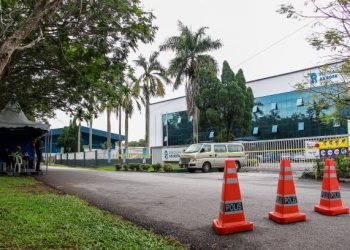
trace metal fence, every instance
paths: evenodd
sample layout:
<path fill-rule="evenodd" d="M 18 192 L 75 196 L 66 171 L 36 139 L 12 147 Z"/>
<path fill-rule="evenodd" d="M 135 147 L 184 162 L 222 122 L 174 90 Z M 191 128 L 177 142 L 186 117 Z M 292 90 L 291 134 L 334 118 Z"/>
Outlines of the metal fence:
<path fill-rule="evenodd" d="M 245 148 L 246 156 L 246 166 L 251 167 L 265 167 L 278 166 L 281 159 L 288 159 L 292 162 L 293 166 L 312 167 L 317 159 L 324 158 L 336 158 L 340 155 L 347 155 L 349 145 L 348 141 L 349 135 L 345 134 L 345 135 L 328 136 L 310 137 L 300 138 L 284 139 L 270 140 L 256 141 L 242 142 Z"/>
<path fill-rule="evenodd" d="M 119 158 L 119 153 L 117 148 L 112 150 L 96 150 L 85 152 L 66 153 L 60 154 L 55 154 L 55 163 L 62 164 L 72 166 L 79 166 L 94 167 L 108 165 L 114 165 Z M 150 161 L 149 155 L 144 153 L 144 147 L 133 147 L 128 149 L 126 152 L 123 149 L 121 157 L 126 162 L 139 162 Z"/>

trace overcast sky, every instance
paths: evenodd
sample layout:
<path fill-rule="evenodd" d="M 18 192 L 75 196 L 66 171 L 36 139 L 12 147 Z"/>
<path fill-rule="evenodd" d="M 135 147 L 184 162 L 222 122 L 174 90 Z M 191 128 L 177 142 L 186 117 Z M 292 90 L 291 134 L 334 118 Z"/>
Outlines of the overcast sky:
<path fill-rule="evenodd" d="M 235 71 L 242 68 L 248 81 L 314 66 L 324 63 L 327 58 L 316 51 L 307 43 L 306 38 L 312 31 L 312 20 L 291 20 L 277 13 L 278 6 L 282 3 L 287 3 L 292 1 L 280 0 L 266 0 L 262 1 L 252 0 L 218 0 L 214 1 L 208 0 L 141 0 L 146 10 L 152 10 L 156 18 L 155 23 L 159 28 L 153 44 L 140 45 L 138 52 L 130 56 L 130 64 L 140 53 L 147 57 L 151 52 L 157 50 L 160 44 L 164 42 L 166 38 L 178 34 L 177 23 L 179 19 L 194 30 L 204 26 L 210 27 L 206 32 L 214 39 L 220 39 L 224 46 L 218 51 L 211 53 L 216 59 L 220 67 L 225 59 Z M 136 111 L 130 120 L 129 129 L 130 140 L 137 140 L 144 137 L 145 127 L 144 109 L 140 112 Z M 70 120 L 69 116 L 61 112 L 57 112 L 57 118 L 50 120 L 51 128 L 67 126 Z M 183 86 L 175 91 L 169 85 L 166 89 L 166 96 L 162 99 L 153 99 L 152 102 L 181 96 L 185 94 Z M 101 114 L 99 118 L 94 121 L 93 127 L 102 130 L 106 130 L 106 114 Z M 161 63 L 166 66 L 173 55 L 170 51 L 159 55 Z M 117 132 L 117 120 L 113 114 L 112 127 L 112 132 Z M 303 8 L 304 0 L 294 0 L 292 4 L 298 4 L 298 7 Z"/>

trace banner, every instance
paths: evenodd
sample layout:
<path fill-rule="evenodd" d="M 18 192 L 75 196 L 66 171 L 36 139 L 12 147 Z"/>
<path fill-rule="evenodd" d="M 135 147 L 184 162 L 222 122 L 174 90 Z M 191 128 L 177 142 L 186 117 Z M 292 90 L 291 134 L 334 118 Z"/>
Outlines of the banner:
<path fill-rule="evenodd" d="M 308 159 L 315 159 L 319 158 L 320 154 L 320 149 L 318 148 L 319 144 L 318 142 L 312 141 L 305 141 L 305 158 Z"/>
<path fill-rule="evenodd" d="M 341 155 L 347 156 L 349 147 L 348 141 L 348 137 L 339 137 L 341 138 L 336 138 L 326 139 L 320 140 L 319 144 L 320 146 L 320 157 L 324 159 L 325 158 L 337 158 Z"/>
<path fill-rule="evenodd" d="M 187 148 L 183 148 L 183 147 L 181 148 L 162 148 L 162 161 L 171 162 L 179 162 L 180 160 L 180 154 Z"/>

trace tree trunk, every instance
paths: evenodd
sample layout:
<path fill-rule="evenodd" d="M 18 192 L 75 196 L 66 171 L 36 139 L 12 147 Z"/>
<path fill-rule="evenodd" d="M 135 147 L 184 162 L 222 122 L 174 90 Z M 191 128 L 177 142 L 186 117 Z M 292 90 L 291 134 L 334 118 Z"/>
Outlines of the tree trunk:
<path fill-rule="evenodd" d="M 199 125 L 199 110 L 195 105 L 193 112 L 192 124 L 193 128 L 193 141 L 194 143 L 198 143 L 199 139 L 198 127 Z"/>
<path fill-rule="evenodd" d="M 110 150 L 111 148 L 111 122 L 110 118 L 111 114 L 111 108 L 109 107 L 107 107 L 107 150 Z"/>
<path fill-rule="evenodd" d="M 89 121 L 89 127 L 90 125 L 89 130 L 89 151 L 92 151 L 92 127 L 93 119 L 92 117 Z"/>
<path fill-rule="evenodd" d="M 78 144 L 77 152 L 80 152 L 81 146 L 81 122 L 79 119 L 78 128 L 78 141 L 77 146 Z"/>
<path fill-rule="evenodd" d="M 145 110 L 146 108 L 145 117 L 146 122 L 145 133 L 145 141 L 146 147 L 149 147 L 149 125 L 150 113 L 149 106 L 150 102 L 149 97 L 146 97 L 146 101 Z"/>
<path fill-rule="evenodd" d="M 119 124 L 119 128 L 118 143 L 118 157 L 119 163 L 122 163 L 122 145 L 121 130 L 121 107 L 118 108 Z"/>
<path fill-rule="evenodd" d="M 17 29 L 9 38 L 5 40 L 0 49 L 0 81 L 4 78 L 9 67 L 8 66 L 12 55 L 16 50 L 20 48 L 21 44 L 25 39 L 37 26 L 40 21 L 47 13 L 56 9 L 63 0 L 39 0 L 35 5 L 32 12 L 22 26 Z"/>
<path fill-rule="evenodd" d="M 124 146 L 127 150 L 128 146 L 128 126 L 129 114 L 126 110 L 125 112 L 125 146 Z"/>

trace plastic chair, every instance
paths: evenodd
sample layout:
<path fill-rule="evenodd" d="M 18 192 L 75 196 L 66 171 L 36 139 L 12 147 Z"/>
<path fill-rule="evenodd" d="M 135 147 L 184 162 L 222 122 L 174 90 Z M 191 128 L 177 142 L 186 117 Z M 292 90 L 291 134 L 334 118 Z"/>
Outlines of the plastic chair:
<path fill-rule="evenodd" d="M 22 157 L 20 155 L 16 155 L 15 158 L 14 172 L 16 171 L 16 167 L 18 167 L 18 173 L 21 173 L 21 170 L 23 162 Z"/>

